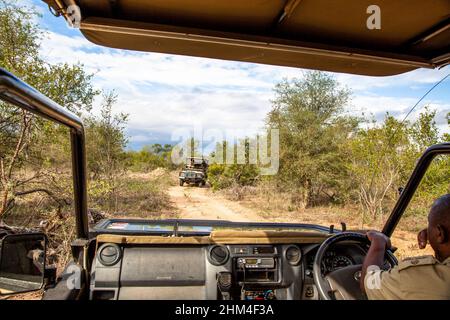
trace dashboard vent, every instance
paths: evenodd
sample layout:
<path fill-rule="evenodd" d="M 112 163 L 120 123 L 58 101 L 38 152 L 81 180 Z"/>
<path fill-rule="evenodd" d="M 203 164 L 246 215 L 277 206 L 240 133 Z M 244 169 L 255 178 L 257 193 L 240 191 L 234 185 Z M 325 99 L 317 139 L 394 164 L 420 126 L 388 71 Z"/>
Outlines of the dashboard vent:
<path fill-rule="evenodd" d="M 120 247 L 116 244 L 110 243 L 108 243 L 101 246 L 98 251 L 98 259 L 100 263 L 106 266 L 111 266 L 115 264 L 119 261 L 121 257 L 121 252 L 122 254 Z"/>
<path fill-rule="evenodd" d="M 291 245 L 293 246 L 289 246 L 286 250 L 286 258 L 290 265 L 297 265 L 300 263 L 301 257 L 301 250 L 297 246 Z"/>
<path fill-rule="evenodd" d="M 210 263 L 216 266 L 222 265 L 226 263 L 228 261 L 229 255 L 229 251 L 226 246 L 218 245 L 213 245 L 209 250 L 208 258 L 209 258 Z"/>

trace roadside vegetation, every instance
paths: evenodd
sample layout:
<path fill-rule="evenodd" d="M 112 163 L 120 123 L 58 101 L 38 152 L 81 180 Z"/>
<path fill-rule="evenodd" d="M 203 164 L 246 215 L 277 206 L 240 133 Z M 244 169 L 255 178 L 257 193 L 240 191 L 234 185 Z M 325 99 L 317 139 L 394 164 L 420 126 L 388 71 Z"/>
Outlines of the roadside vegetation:
<path fill-rule="evenodd" d="M 400 121 L 388 112 L 380 124 L 369 116 L 356 117 L 349 115 L 345 108 L 351 101 L 351 92 L 342 86 L 330 75 L 320 72 L 307 72 L 302 79 L 285 80 L 276 86 L 272 109 L 267 116 L 267 129 L 278 128 L 280 135 L 280 165 L 278 173 L 272 176 L 261 175 L 256 166 L 249 164 L 234 165 L 212 164 L 209 169 L 209 179 L 214 190 L 220 190 L 231 199 L 240 201 L 248 206 L 259 209 L 264 215 L 283 220 L 296 218 L 302 222 L 309 211 L 314 213 L 311 221 L 330 221 L 334 223 L 345 220 L 352 228 L 382 227 L 412 171 L 417 160 L 426 148 L 435 143 L 450 141 L 449 134 L 440 135 L 434 119 L 437 112 L 426 105 L 416 119 Z M 450 192 L 450 157 L 439 157 L 434 160 L 409 209 L 402 224 L 406 230 L 415 231 L 426 224 L 426 216 L 433 200 L 443 194 Z M 339 219 L 332 212 L 346 212 Z"/>

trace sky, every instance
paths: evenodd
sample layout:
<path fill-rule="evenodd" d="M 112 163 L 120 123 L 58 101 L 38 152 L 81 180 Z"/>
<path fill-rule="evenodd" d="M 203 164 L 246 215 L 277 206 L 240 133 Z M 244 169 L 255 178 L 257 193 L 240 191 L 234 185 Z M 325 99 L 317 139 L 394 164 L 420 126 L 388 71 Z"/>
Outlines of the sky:
<path fill-rule="evenodd" d="M 91 43 L 83 37 L 79 30 L 68 27 L 63 17 L 55 18 L 41 0 L 19 0 L 25 5 L 31 5 L 42 15 L 36 18 L 39 25 L 47 31 L 42 43 L 42 55 L 49 63 L 83 63 L 87 72 L 94 73 L 94 85 L 99 89 L 107 91 L 115 90 L 118 95 L 118 101 L 113 110 L 118 113 L 123 112 L 130 114 L 126 128 L 130 149 L 139 149 L 143 146 L 155 143 L 174 143 L 172 135 L 176 129 L 185 128 L 191 131 L 195 125 L 205 132 L 212 128 L 242 136 L 255 134 L 263 128 L 266 115 L 270 111 L 274 85 L 283 79 L 301 78 L 306 70 L 294 68 L 154 53 L 147 53 L 102 47 Z M 377 121 L 382 121 L 387 111 L 401 120 L 420 97 L 438 81 L 450 72 L 450 66 L 438 70 L 420 69 L 400 75 L 387 77 L 370 77 L 336 73 L 331 73 L 343 86 L 347 86 L 352 92 L 352 98 L 347 107 L 349 113 L 357 115 L 372 115 Z M 450 132 L 445 115 L 450 111 L 450 77 L 426 97 L 418 106 L 408 119 L 413 120 L 426 104 L 437 111 L 435 120 L 441 132 Z M 102 99 L 96 99 L 92 113 L 97 113 Z"/>

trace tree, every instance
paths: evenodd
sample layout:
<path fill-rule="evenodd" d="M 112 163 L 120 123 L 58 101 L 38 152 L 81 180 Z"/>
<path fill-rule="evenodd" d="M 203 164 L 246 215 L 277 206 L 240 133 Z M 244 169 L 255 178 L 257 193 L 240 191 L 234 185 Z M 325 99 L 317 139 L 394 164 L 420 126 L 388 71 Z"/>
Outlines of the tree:
<path fill-rule="evenodd" d="M 210 158 L 212 161 L 208 168 L 208 179 L 213 189 L 217 190 L 234 186 L 244 186 L 253 185 L 258 181 L 259 175 L 259 170 L 257 165 L 253 163 L 250 163 L 250 139 L 248 138 L 241 139 L 237 144 L 230 145 L 226 140 L 217 144 L 215 151 L 211 153 Z M 238 161 L 238 150 L 243 150 L 244 161 Z M 224 163 L 224 159 L 226 159 L 231 163 Z"/>
<path fill-rule="evenodd" d="M 323 198 L 328 202 L 340 201 L 345 196 L 347 171 L 345 165 L 346 152 L 344 148 L 345 142 L 357 128 L 359 120 L 344 114 L 344 107 L 350 98 L 350 92 L 346 88 L 342 88 L 332 76 L 322 72 L 306 72 L 303 79 L 285 80 L 275 86 L 275 96 L 272 109 L 268 115 L 267 122 L 269 128 L 278 128 L 280 136 L 280 167 L 277 177 L 279 185 L 297 191 L 299 205 L 303 207 L 317 203 Z"/>
<path fill-rule="evenodd" d="M 416 193 L 415 197 L 426 206 L 427 205 L 443 194 L 450 192 L 450 157 L 447 155 L 443 155 L 435 158 L 428 169 Z M 412 140 L 416 148 L 417 153 L 417 157 L 429 147 L 433 144 L 450 141 L 448 134 L 444 134 L 441 138 L 435 120 L 436 110 L 432 110 L 427 106 L 424 111 L 419 116 L 417 120 L 411 127 L 411 132 Z M 447 114 L 447 118 L 450 125 L 450 114 Z"/>
<path fill-rule="evenodd" d="M 386 199 L 395 200 L 397 189 L 401 184 L 402 178 L 406 176 L 406 172 L 410 162 L 408 158 L 411 156 L 412 149 L 409 140 L 407 126 L 387 113 L 385 119 L 381 126 L 374 123 L 368 128 L 361 128 L 355 137 L 350 141 L 351 151 L 351 160 L 349 167 L 352 179 L 356 186 L 355 191 L 361 207 L 362 223 L 365 218 L 365 213 L 367 213 L 372 221 L 378 218 L 382 218 L 389 206 L 386 205 Z"/>
<path fill-rule="evenodd" d="M 48 166 L 62 159 L 63 151 L 67 151 L 67 143 L 57 143 L 68 141 L 67 130 L 8 104 L 0 102 L 0 214 L 0 219 L 7 212 L 13 208 L 16 198 L 34 193 L 42 193 L 59 202 L 61 197 L 56 195 L 62 188 L 54 187 L 51 191 L 50 186 L 43 183 L 44 176 L 48 185 L 50 180 L 54 186 L 58 179 L 49 179 L 49 176 L 55 175 L 55 166 Z M 39 54 L 43 33 L 34 22 L 35 10 L 27 7 L 20 7 L 13 2 L 0 0 L 0 65 L 36 88 L 67 109 L 79 113 L 83 110 L 90 110 L 94 98 L 98 91 L 94 89 L 91 81 L 93 77 L 84 71 L 82 65 L 54 64 L 49 64 L 43 61 Z M 25 167 L 33 169 L 34 175 L 24 171 Z"/>
<path fill-rule="evenodd" d="M 358 201 L 362 208 L 362 224 L 368 217 L 370 222 L 379 221 L 382 225 L 385 216 L 398 198 L 398 189 L 405 185 L 413 170 L 416 161 L 425 149 L 431 145 L 440 142 L 444 137 L 439 137 L 438 130 L 434 119 L 436 113 L 427 107 L 419 115 L 417 120 L 411 123 L 407 121 L 402 122 L 387 113 L 383 123 L 379 126 L 374 122 L 367 128 L 361 128 L 355 136 L 350 141 L 351 156 L 349 166 L 351 177 L 357 187 L 355 191 Z M 450 171 L 447 169 L 450 164 L 449 157 L 438 157 L 433 161 L 415 195 L 419 202 L 425 202 L 427 207 L 431 201 L 449 190 Z"/>
<path fill-rule="evenodd" d="M 131 150 L 127 152 L 127 168 L 133 171 L 146 172 L 159 168 L 175 169 L 176 165 L 172 163 L 171 158 L 171 154 L 173 147 L 171 144 L 166 144 L 162 145 L 158 143 L 150 145 L 144 146 L 141 150 L 137 151 Z"/>
<path fill-rule="evenodd" d="M 88 167 L 93 180 L 98 180 L 95 182 L 103 187 L 102 191 L 100 195 L 108 197 L 109 208 L 114 211 L 117 207 L 116 198 L 119 185 L 119 178 L 126 168 L 125 163 L 126 155 L 124 150 L 127 144 L 127 138 L 125 132 L 125 125 L 127 121 L 128 115 L 123 113 L 114 114 L 112 110 L 117 101 L 117 95 L 113 92 L 103 93 L 103 101 L 99 117 L 90 117 L 86 119 L 87 150 L 88 158 Z"/>
<path fill-rule="evenodd" d="M 430 106 L 425 106 L 424 111 L 420 114 L 418 118 L 411 127 L 411 133 L 413 141 L 416 145 L 420 151 L 424 152 L 423 151 L 430 146 L 437 143 L 439 140 L 439 131 L 436 125 L 435 118 L 436 114 L 436 110 L 430 110 Z"/>
<path fill-rule="evenodd" d="M 450 134 L 448 133 L 444 133 L 443 136 L 442 140 L 445 142 L 450 142 Z M 450 128 L 450 112 L 448 112 L 446 116 L 447 120 L 447 122 Z"/>

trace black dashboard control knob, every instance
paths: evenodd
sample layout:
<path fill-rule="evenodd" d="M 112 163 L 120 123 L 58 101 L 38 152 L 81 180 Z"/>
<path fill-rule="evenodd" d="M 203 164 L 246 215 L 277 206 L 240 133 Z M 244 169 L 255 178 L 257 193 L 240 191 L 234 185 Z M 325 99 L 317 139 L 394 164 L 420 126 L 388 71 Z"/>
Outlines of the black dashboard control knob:
<path fill-rule="evenodd" d="M 294 265 L 294 266 L 299 264 L 301 260 L 301 256 L 302 256 L 300 248 L 294 245 L 290 245 L 286 250 L 285 255 L 287 260 L 290 265 Z"/>
<path fill-rule="evenodd" d="M 229 272 L 219 272 L 217 275 L 217 286 L 222 296 L 223 301 L 224 300 L 231 300 L 231 296 L 230 294 L 232 286 L 232 274 Z"/>
<path fill-rule="evenodd" d="M 314 290 L 313 286 L 309 286 L 307 287 L 306 288 L 305 292 L 305 296 L 306 298 L 310 298 L 314 297 Z"/>
<path fill-rule="evenodd" d="M 111 243 L 106 243 L 101 246 L 98 250 L 98 259 L 100 263 L 106 266 L 112 266 L 116 264 L 121 258 L 122 252 L 120 248 L 117 244 Z"/>
<path fill-rule="evenodd" d="M 222 245 L 213 245 L 209 250 L 208 259 L 210 263 L 216 266 L 219 266 L 224 264 L 228 261 L 229 257 L 229 252 L 228 248 Z"/>
<path fill-rule="evenodd" d="M 217 280 L 218 286 L 221 292 L 229 292 L 232 286 L 232 274 L 229 272 L 219 272 L 217 276 Z"/>

